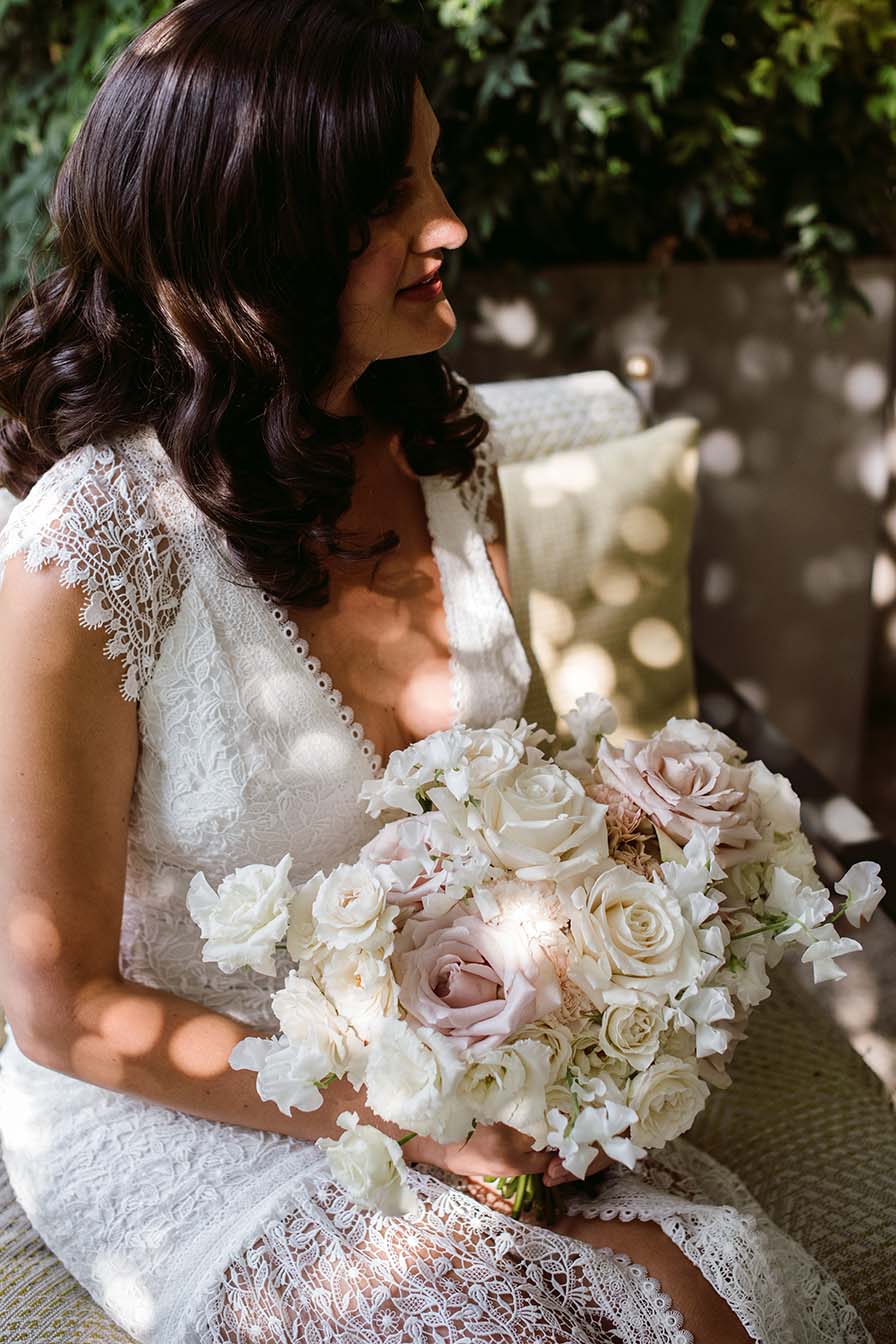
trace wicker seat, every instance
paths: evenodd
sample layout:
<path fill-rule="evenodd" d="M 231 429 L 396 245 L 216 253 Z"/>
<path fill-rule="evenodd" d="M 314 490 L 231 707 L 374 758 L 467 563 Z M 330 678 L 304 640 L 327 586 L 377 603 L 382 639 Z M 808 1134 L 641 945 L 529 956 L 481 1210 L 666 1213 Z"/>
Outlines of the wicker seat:
<path fill-rule="evenodd" d="M 695 1142 L 737 1172 L 775 1220 L 835 1275 L 879 1344 L 896 1341 L 893 1269 L 896 1258 L 896 1120 L 884 1087 L 813 997 L 797 983 L 786 961 L 773 972 L 774 996 L 754 1010 L 748 1037 L 740 1046 L 731 1069 L 733 1087 L 715 1094 L 691 1135 Z M 31 1229 L 0 1164 L 0 1344 L 126 1344 L 129 1337 L 107 1318 Z M 556 433 L 535 443 L 531 427 L 545 411 L 545 379 L 518 383 L 496 410 L 501 440 L 524 457 L 580 445 L 630 435 L 638 428 L 635 400 L 608 374 L 549 380 Z M 550 509 L 533 518 L 532 526 L 559 526 Z"/>

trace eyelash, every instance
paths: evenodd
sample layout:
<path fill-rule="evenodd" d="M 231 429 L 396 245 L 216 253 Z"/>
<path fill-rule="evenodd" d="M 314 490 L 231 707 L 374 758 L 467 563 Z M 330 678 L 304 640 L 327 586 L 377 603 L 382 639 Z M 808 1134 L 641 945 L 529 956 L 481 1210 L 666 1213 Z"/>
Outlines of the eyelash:
<path fill-rule="evenodd" d="M 375 218 L 389 215 L 398 207 L 404 194 L 404 183 L 392 190 L 380 208 L 371 212 L 371 217 Z M 447 164 L 441 157 L 432 161 L 432 169 L 434 176 L 439 177 L 447 170 Z"/>

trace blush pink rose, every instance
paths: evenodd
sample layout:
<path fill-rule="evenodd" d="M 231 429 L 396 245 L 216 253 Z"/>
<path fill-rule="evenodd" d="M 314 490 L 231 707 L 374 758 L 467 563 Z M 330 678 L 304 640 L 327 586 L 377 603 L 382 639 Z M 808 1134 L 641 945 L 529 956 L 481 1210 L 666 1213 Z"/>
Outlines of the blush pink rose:
<path fill-rule="evenodd" d="M 392 966 L 399 988 L 399 1000 L 412 1020 L 453 1039 L 460 1047 L 486 1051 L 500 1045 L 507 1037 L 535 1021 L 557 1012 L 561 1005 L 561 990 L 557 974 L 547 954 L 519 926 L 486 925 L 477 913 L 450 913 L 436 918 L 414 917 L 406 923 L 393 953 Z"/>
<path fill-rule="evenodd" d="M 630 797 L 660 829 L 683 847 L 699 826 L 719 828 L 719 840 L 716 856 L 722 867 L 768 857 L 771 851 L 756 826 L 760 811 L 760 801 L 750 789 L 751 769 L 727 762 L 719 752 L 659 732 L 646 741 L 628 740 L 619 748 L 602 739 L 598 753 L 598 770 L 603 781 Z"/>

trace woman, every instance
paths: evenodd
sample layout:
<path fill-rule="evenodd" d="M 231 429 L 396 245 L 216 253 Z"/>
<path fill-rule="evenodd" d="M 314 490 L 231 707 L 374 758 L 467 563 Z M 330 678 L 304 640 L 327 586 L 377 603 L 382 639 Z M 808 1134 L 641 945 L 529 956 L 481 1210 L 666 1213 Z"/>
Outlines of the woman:
<path fill-rule="evenodd" d="M 347 1107 L 382 1125 L 345 1083 L 329 1087 L 321 1110 L 284 1117 L 227 1058 L 238 1040 L 274 1029 L 268 978 L 207 965 L 184 898 L 195 870 L 216 881 L 242 863 L 294 856 L 294 882 L 353 856 L 376 828 L 356 798 L 391 750 L 460 720 L 478 726 L 520 711 L 531 674 L 511 619 L 500 502 L 486 424 L 439 355 L 456 322 L 435 269 L 467 236 L 432 172 L 438 122 L 417 78 L 418 37 L 363 0 L 186 0 L 133 43 L 106 77 L 60 174 L 51 210 L 59 237 L 57 269 L 17 304 L 1 335 L 2 473 L 21 500 L 0 539 L 0 701 L 3 999 L 10 1025 L 0 1072 L 0 1128 L 12 1186 L 39 1233 L 111 1316 L 146 1344 L 420 1341 L 657 1344 L 868 1340 L 855 1313 L 819 1267 L 771 1224 L 732 1173 L 680 1140 L 629 1172 L 608 1166 L 597 1195 L 577 1194 L 553 1229 L 516 1223 L 470 1196 L 481 1175 L 537 1171 L 563 1186 L 559 1160 L 504 1126 L 478 1130 L 463 1148 L 416 1140 L 406 1149 L 425 1213 L 405 1222 L 358 1211 L 331 1181 L 315 1138 L 339 1133 L 334 1117 Z"/>

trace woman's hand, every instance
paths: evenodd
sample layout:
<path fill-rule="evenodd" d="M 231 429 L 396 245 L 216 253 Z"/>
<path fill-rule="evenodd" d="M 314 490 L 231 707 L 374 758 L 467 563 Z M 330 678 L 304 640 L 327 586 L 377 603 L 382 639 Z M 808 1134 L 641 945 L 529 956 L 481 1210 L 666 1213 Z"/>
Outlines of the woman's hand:
<path fill-rule="evenodd" d="M 555 1150 L 534 1151 L 532 1138 L 504 1124 L 496 1124 L 491 1126 L 477 1126 L 465 1142 L 443 1145 L 419 1135 L 405 1144 L 404 1153 L 406 1161 L 424 1163 L 480 1180 L 485 1177 L 512 1177 L 523 1174 L 544 1173 L 556 1156 Z"/>
<path fill-rule="evenodd" d="M 546 1186 L 552 1186 L 573 1181 L 580 1179 L 568 1171 L 563 1165 L 559 1156 L 553 1155 L 543 1177 Z M 603 1170 L 611 1164 L 612 1159 L 601 1151 L 590 1165 L 587 1171 L 585 1179 Z"/>

